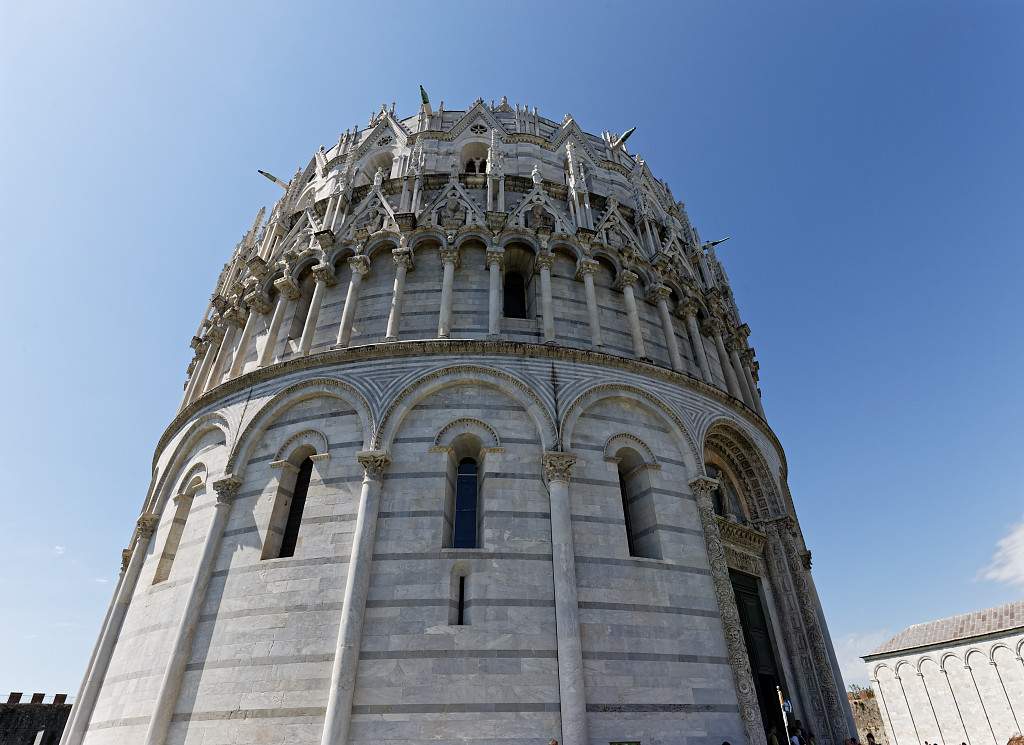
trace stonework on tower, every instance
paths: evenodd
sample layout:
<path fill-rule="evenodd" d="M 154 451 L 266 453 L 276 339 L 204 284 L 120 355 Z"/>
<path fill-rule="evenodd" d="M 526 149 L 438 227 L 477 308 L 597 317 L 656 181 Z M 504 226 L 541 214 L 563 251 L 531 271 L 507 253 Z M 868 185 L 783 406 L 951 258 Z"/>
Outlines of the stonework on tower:
<path fill-rule="evenodd" d="M 587 134 L 570 115 L 550 120 L 531 107 L 478 100 L 462 111 L 432 106 L 425 90 L 418 113 L 402 119 L 387 105 L 316 153 L 288 181 L 264 173 L 282 192 L 268 214 L 262 210 L 231 253 L 194 337 L 181 407 L 156 446 L 153 481 L 124 555 L 123 570 L 62 741 L 64 745 L 227 743 L 354 745 L 447 743 L 576 745 L 766 743 L 772 726 L 784 741 L 780 694 L 820 745 L 839 745 L 855 731 L 788 486 L 785 454 L 764 416 L 755 355 L 714 242 L 702 241 L 683 204 L 626 145 L 632 132 Z"/>

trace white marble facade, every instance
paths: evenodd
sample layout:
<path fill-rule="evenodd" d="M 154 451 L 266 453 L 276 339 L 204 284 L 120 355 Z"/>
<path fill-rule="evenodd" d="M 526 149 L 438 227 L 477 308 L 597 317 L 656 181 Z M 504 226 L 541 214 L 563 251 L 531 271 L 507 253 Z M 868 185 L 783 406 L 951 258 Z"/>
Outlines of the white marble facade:
<path fill-rule="evenodd" d="M 942 744 L 1004 745 L 1013 737 L 1021 734 L 1024 713 L 1024 600 L 1006 605 L 916 625 L 908 628 L 865 657 L 883 722 L 894 745 L 921 745 L 925 742 Z"/>
<path fill-rule="evenodd" d="M 810 571 L 810 559 L 786 485 L 786 457 L 764 418 L 753 351 L 713 244 L 701 243 L 682 206 L 619 136 L 585 134 L 570 116 L 556 123 L 525 107 L 478 102 L 459 112 L 433 108 L 425 98 L 418 115 L 401 120 L 383 106 L 366 128 L 352 128 L 292 177 L 268 218 L 262 211 L 227 263 L 197 333 L 182 407 L 157 446 L 151 486 L 123 561 L 123 570 L 62 743 L 203 743 L 548 743 L 763 743 L 765 722 L 729 570 L 755 578 L 780 682 L 821 744 L 839 743 L 854 730 Z M 475 547 L 452 547 L 457 470 L 466 454 L 476 464 Z"/>

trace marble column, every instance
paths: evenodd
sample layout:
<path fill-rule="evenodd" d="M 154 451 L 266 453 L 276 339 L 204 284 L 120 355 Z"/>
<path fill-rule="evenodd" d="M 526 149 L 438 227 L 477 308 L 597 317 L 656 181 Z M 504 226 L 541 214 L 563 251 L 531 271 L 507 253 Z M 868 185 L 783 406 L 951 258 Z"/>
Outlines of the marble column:
<path fill-rule="evenodd" d="M 180 692 L 185 669 L 192 652 L 192 640 L 206 594 L 206 589 L 217 559 L 232 503 L 242 482 L 231 475 L 212 484 L 216 494 L 215 508 L 196 569 L 189 588 L 185 606 L 175 632 L 171 655 L 162 675 L 152 715 L 145 738 L 145 745 L 164 745 L 169 727 Z"/>
<path fill-rule="evenodd" d="M 364 255 L 357 255 L 349 258 L 348 262 L 351 269 L 351 276 L 343 309 L 336 346 L 341 347 L 347 347 L 350 341 L 359 292 L 361 284 L 370 267 L 370 263 L 368 257 Z"/>
<path fill-rule="evenodd" d="M 711 576 L 722 622 L 728 657 L 733 673 L 740 713 L 749 743 L 753 745 L 766 745 L 766 739 L 738 610 L 729 574 L 725 552 L 712 502 L 712 495 L 719 481 L 702 476 L 688 482 L 695 497 L 704 535 Z"/>
<path fill-rule="evenodd" d="M 746 377 L 743 372 L 743 366 L 740 360 L 741 341 L 735 337 L 730 337 L 726 344 L 730 363 L 737 381 L 739 389 L 742 395 L 742 399 L 751 409 L 755 408 L 753 397 L 748 385 Z"/>
<path fill-rule="evenodd" d="M 713 319 L 708 324 L 708 328 L 709 334 L 714 340 L 724 378 L 725 378 L 728 393 L 738 400 L 743 401 L 743 395 L 739 383 L 729 359 L 722 336 L 723 325 L 721 321 Z"/>
<path fill-rule="evenodd" d="M 693 300 L 687 299 L 681 305 L 679 310 L 684 319 L 692 349 L 699 368 L 702 379 L 707 383 L 713 385 L 713 379 L 703 342 L 702 336 L 696 319 L 697 305 Z"/>
<path fill-rule="evenodd" d="M 232 379 L 241 374 L 245 364 L 249 348 L 252 342 L 255 332 L 255 325 L 259 317 L 269 312 L 271 307 L 266 295 L 260 291 L 253 291 L 244 297 L 249 309 L 248 315 L 228 373 L 228 379 Z"/>
<path fill-rule="evenodd" d="M 489 276 L 489 307 L 488 330 L 489 336 L 495 337 L 499 335 L 502 313 L 502 269 L 504 258 L 504 249 L 496 246 L 486 251 L 486 260 Z"/>
<path fill-rule="evenodd" d="M 667 286 L 659 284 L 651 289 L 651 296 L 656 302 L 668 350 L 672 368 L 677 371 L 684 371 L 684 364 L 678 346 L 674 327 L 668 305 L 668 300 L 671 290 Z"/>
<path fill-rule="evenodd" d="M 576 460 L 574 455 L 562 452 L 545 452 L 543 458 L 543 466 L 550 499 L 550 518 L 555 605 L 559 694 L 562 729 L 561 745 L 588 745 L 586 702 L 578 612 L 578 604 L 569 487 L 571 470 Z"/>
<path fill-rule="evenodd" d="M 393 258 L 396 268 L 391 305 L 388 320 L 385 341 L 393 342 L 398 340 L 399 336 L 405 284 L 407 272 L 413 268 L 413 252 L 407 248 L 399 248 L 392 251 Z"/>
<path fill-rule="evenodd" d="M 806 633 L 810 654 L 819 683 L 819 694 L 822 701 L 833 741 L 838 743 L 849 737 L 846 724 L 846 718 L 839 697 L 842 693 L 837 686 L 820 621 L 820 614 L 809 584 L 809 554 L 802 555 L 796 544 L 795 524 L 791 518 L 785 517 L 765 522 L 765 529 L 769 543 L 781 547 L 797 598 L 797 604 Z"/>
<path fill-rule="evenodd" d="M 553 343 L 555 339 L 555 331 L 553 313 L 553 305 L 551 281 L 551 271 L 554 261 L 554 254 L 546 251 L 536 256 L 536 264 L 540 274 L 543 336 L 545 343 Z"/>
<path fill-rule="evenodd" d="M 314 290 L 300 340 L 300 348 L 299 355 L 304 356 L 310 354 L 314 340 L 323 299 L 327 288 L 336 284 L 332 265 L 320 263 L 313 267 L 312 271 L 316 279 Z"/>
<path fill-rule="evenodd" d="M 621 291 L 623 296 L 631 332 L 634 354 L 637 358 L 647 360 L 647 355 L 640 322 L 638 309 L 633 287 L 639 278 L 637 274 L 625 268 L 620 274 L 616 284 Z"/>
<path fill-rule="evenodd" d="M 226 329 L 224 338 L 220 344 L 218 353 L 207 379 L 204 384 L 204 392 L 217 386 L 223 377 L 228 359 L 232 354 L 236 339 L 244 323 L 241 317 L 241 310 L 236 306 L 227 310 L 224 315 Z"/>
<path fill-rule="evenodd" d="M 122 575 L 83 681 L 60 741 L 60 745 L 79 745 L 83 740 L 129 606 L 135 591 L 151 538 L 157 526 L 158 516 L 146 514 L 139 518 L 131 549 L 126 549 L 122 555 Z"/>
<path fill-rule="evenodd" d="M 596 260 L 583 258 L 577 264 L 576 280 L 582 279 L 584 284 L 585 296 L 591 333 L 591 343 L 595 349 L 601 347 L 602 341 L 599 312 L 594 281 L 594 275 L 600 266 Z"/>
<path fill-rule="evenodd" d="M 437 334 L 439 338 L 448 338 L 451 330 L 451 325 L 453 297 L 454 273 L 459 261 L 459 253 L 457 248 L 444 247 L 439 250 L 443 266 L 443 276 L 441 292 L 441 299 Z"/>
<path fill-rule="evenodd" d="M 278 292 L 278 296 L 266 337 L 263 349 L 260 355 L 258 365 L 261 368 L 274 363 L 276 358 L 275 353 L 280 329 L 289 305 L 301 295 L 299 288 L 291 277 L 285 276 L 275 280 L 274 285 Z"/>
<path fill-rule="evenodd" d="M 324 727 L 321 740 L 321 745 L 347 745 L 356 676 L 359 658 L 363 618 L 368 592 L 382 482 L 389 458 L 386 452 L 377 450 L 358 452 L 357 458 L 364 471 L 343 599 L 339 629 L 330 681 Z"/>
<path fill-rule="evenodd" d="M 194 340 L 193 343 L 200 354 L 199 361 L 193 367 L 192 374 L 186 386 L 181 404 L 181 408 L 187 406 L 194 398 L 196 389 L 200 387 L 200 382 L 205 376 L 216 352 L 213 348 L 212 340 L 201 339 L 197 345 Z"/>
<path fill-rule="evenodd" d="M 760 416 L 764 419 L 766 418 L 759 391 L 753 377 L 751 370 L 753 364 L 754 350 L 751 348 L 746 348 L 741 353 L 742 369 L 749 388 L 754 406 Z"/>

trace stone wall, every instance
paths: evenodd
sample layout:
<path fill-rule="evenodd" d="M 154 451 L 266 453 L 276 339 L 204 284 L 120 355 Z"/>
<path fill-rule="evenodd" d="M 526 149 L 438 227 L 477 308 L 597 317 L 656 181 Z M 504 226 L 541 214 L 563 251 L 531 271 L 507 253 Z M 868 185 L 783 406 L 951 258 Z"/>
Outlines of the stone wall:
<path fill-rule="evenodd" d="M 0 742 L 4 745 L 56 745 L 59 741 L 72 707 L 66 700 L 66 696 L 60 693 L 47 702 L 45 694 L 35 693 L 29 701 L 21 701 L 22 693 L 12 693 L 6 703 L 0 703 Z"/>
<path fill-rule="evenodd" d="M 887 730 L 884 724 L 877 700 L 874 695 L 873 691 L 863 691 L 858 694 L 850 693 L 848 699 L 856 727 L 858 740 L 862 745 L 868 742 L 867 738 L 869 734 L 873 735 L 875 742 L 879 745 L 889 745 L 890 741 Z"/>

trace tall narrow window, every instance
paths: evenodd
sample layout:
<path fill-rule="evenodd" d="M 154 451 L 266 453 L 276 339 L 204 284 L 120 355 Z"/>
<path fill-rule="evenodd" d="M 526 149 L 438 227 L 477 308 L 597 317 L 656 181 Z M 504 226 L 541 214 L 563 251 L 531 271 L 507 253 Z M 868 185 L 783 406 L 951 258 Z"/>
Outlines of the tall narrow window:
<path fill-rule="evenodd" d="M 281 541 L 279 557 L 290 557 L 294 555 L 312 471 L 313 465 L 311 458 L 307 457 L 300 464 L 292 496 L 287 519 Z"/>
<path fill-rule="evenodd" d="M 520 272 L 507 270 L 504 274 L 503 287 L 503 315 L 508 318 L 516 318 L 523 319 L 527 318 L 526 285 L 524 276 Z"/>
<path fill-rule="evenodd" d="M 478 470 L 477 462 L 470 458 L 464 458 L 459 463 L 457 472 L 454 525 L 453 530 L 453 548 L 478 548 L 477 536 Z"/>
<path fill-rule="evenodd" d="M 647 464 L 635 450 L 624 448 L 616 455 L 619 459 L 618 468 L 619 484 L 629 555 L 642 558 L 661 559 L 661 553 L 654 493 Z"/>
<path fill-rule="evenodd" d="M 627 487 L 623 471 L 619 468 L 619 485 L 626 531 L 628 551 L 630 556 L 638 556 L 635 544 L 633 527 L 631 517 L 631 510 L 629 500 L 629 491 Z"/>
<path fill-rule="evenodd" d="M 466 577 L 461 575 L 458 579 L 457 617 L 456 621 L 456 625 L 465 625 L 465 593 Z"/>
<path fill-rule="evenodd" d="M 158 563 L 153 581 L 154 584 L 164 581 L 168 578 L 182 537 L 187 519 L 194 497 L 194 492 L 175 496 L 176 507 Z"/>
<path fill-rule="evenodd" d="M 471 621 L 470 614 L 468 570 L 465 566 L 457 565 L 452 569 L 451 580 L 451 592 L 449 602 L 448 624 L 452 626 L 470 625 Z"/>

